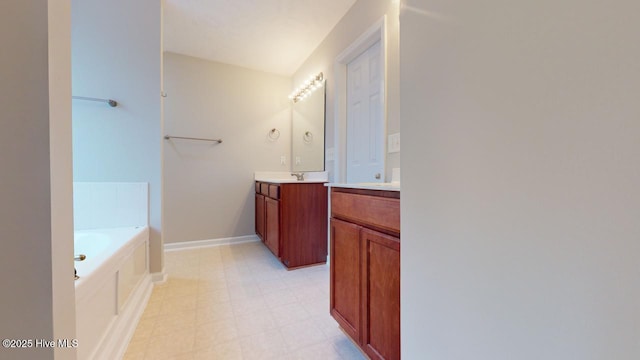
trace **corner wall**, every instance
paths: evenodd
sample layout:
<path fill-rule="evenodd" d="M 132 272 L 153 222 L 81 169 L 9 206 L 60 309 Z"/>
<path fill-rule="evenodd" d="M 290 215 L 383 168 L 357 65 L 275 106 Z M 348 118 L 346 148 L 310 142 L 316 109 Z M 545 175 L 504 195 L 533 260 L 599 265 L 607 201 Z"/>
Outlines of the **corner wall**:
<path fill-rule="evenodd" d="M 76 339 L 75 282 L 70 275 L 74 264 L 69 260 L 74 256 L 73 197 L 72 129 L 71 118 L 71 0 L 48 0 L 48 20 L 49 84 L 49 117 L 51 204 L 52 273 L 53 285 L 52 297 L 53 313 L 53 339 Z M 55 347 L 54 358 L 59 360 L 76 358 L 76 348 Z"/>
<path fill-rule="evenodd" d="M 150 272 L 160 272 L 163 265 L 161 203 L 161 98 L 161 0 L 143 0 L 137 1 L 117 0 L 108 2 L 95 0 L 72 0 L 72 27 L 73 95 L 91 97 L 115 99 L 119 104 L 114 109 L 105 104 L 79 100 L 73 100 L 73 126 L 74 182 L 149 182 L 150 264 Z"/>
<path fill-rule="evenodd" d="M 0 309 L 0 332 L 2 339 L 32 339 L 31 348 L 0 348 L 0 359 L 75 359 L 75 349 L 35 348 L 35 339 L 51 340 L 75 337 L 74 288 L 72 266 L 73 247 L 71 206 L 70 110 L 69 5 L 67 1 L 56 1 L 55 7 L 46 1 L 28 1 L 10 0 L 3 2 L 0 14 L 0 43 L 4 44 L 0 56 L 0 66 L 3 70 L 0 85 L 0 106 L 2 110 L 2 130 L 0 134 L 0 228 L 0 283 L 2 302 Z"/>
<path fill-rule="evenodd" d="M 638 3 L 633 1 L 537 1 L 527 2 L 489 1 L 407 0 L 401 15 L 401 78 L 403 153 L 402 208 L 402 354 L 405 359 L 536 359 L 640 359 L 640 265 L 640 165 L 640 61 Z"/>
<path fill-rule="evenodd" d="M 205 138 L 221 138 L 223 143 L 217 143 L 178 139 L 164 140 L 164 167 L 165 243 L 227 238 L 254 234 L 254 171 L 290 171 L 291 107 L 287 97 L 290 92 L 290 78 L 172 53 L 164 53 L 164 79 L 167 96 L 165 100 L 165 132 L 169 135 Z M 266 136 L 273 127 L 280 131 L 280 137 L 274 142 Z M 280 164 L 280 156 L 286 156 L 286 164 Z"/>

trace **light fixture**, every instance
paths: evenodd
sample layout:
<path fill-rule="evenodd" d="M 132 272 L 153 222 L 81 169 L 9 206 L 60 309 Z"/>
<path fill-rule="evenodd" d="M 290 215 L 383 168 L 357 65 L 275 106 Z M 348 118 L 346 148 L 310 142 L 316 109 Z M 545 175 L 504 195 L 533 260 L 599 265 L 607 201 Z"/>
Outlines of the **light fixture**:
<path fill-rule="evenodd" d="M 294 103 L 299 101 L 310 95 L 314 91 L 319 88 L 323 86 L 323 73 L 321 72 L 316 75 L 311 77 L 307 80 L 297 89 L 290 94 L 289 97 Z"/>

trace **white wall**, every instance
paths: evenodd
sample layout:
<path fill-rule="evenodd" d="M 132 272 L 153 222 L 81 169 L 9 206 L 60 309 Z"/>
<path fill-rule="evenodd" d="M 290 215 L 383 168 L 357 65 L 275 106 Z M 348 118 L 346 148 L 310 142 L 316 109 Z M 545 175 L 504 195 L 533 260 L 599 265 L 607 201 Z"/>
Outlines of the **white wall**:
<path fill-rule="evenodd" d="M 112 108 L 105 104 L 77 100 L 73 100 L 74 181 L 87 182 L 148 182 L 150 203 L 150 272 L 162 271 L 161 176 L 161 45 L 161 2 L 157 0 L 130 1 L 120 0 L 107 2 L 95 0 L 72 0 L 73 94 L 77 96 L 108 98 L 118 101 L 118 107 Z"/>
<path fill-rule="evenodd" d="M 402 234 L 402 350 L 404 359 L 640 359 L 640 267 L 637 260 L 640 253 L 640 118 L 640 49 L 638 45 L 640 3 L 633 1 L 539 1 L 525 2 L 485 1 L 407 0 L 401 16 L 401 106 L 403 143 Z M 416 6 L 421 12 L 407 9 Z"/>
<path fill-rule="evenodd" d="M 254 234 L 254 191 L 253 172 L 258 171 L 286 171 L 290 170 L 291 112 L 289 98 L 291 78 L 246 69 L 171 53 L 164 53 L 164 80 L 167 97 L 165 101 L 165 132 L 169 135 L 206 138 L 223 138 L 222 144 L 176 139 L 164 141 L 164 164 L 165 242 L 169 243 L 198 240 L 227 238 Z M 272 128 L 280 130 L 280 138 L 276 141 L 270 141 L 267 135 Z M 280 165 L 280 158 L 286 155 L 286 165 Z"/>
<path fill-rule="evenodd" d="M 0 85 L 0 106 L 2 110 L 0 140 L 0 200 L 0 244 L 0 283 L 2 303 L 0 310 L 0 333 L 3 339 L 42 339 L 75 338 L 74 292 L 72 263 L 73 249 L 71 201 L 70 112 L 69 2 L 57 1 L 49 8 L 48 1 L 28 2 L 10 0 L 3 2 L 0 18 L 0 43 L 4 44 L 0 56 L 0 66 L 3 70 Z M 0 358 L 23 359 L 54 359 L 54 352 L 57 359 L 75 359 L 75 350 L 50 349 L 7 349 L 0 346 Z"/>
<path fill-rule="evenodd" d="M 399 44 L 398 25 L 398 1 L 386 0 L 358 0 L 328 35 L 313 53 L 294 74 L 290 92 L 304 82 L 310 76 L 322 71 L 326 80 L 326 148 L 336 148 L 335 119 L 335 109 L 336 75 L 334 69 L 336 57 L 385 15 L 387 16 L 387 87 L 387 134 L 392 134 L 400 131 L 399 67 L 398 48 Z M 387 154 L 385 165 L 387 181 L 391 181 L 391 174 L 392 168 L 400 167 L 400 153 Z M 326 161 L 326 168 L 330 173 L 330 178 L 333 179 L 335 161 Z M 341 154 L 335 153 L 336 158 Z"/>
<path fill-rule="evenodd" d="M 71 0 L 50 0 L 48 5 L 49 111 L 49 132 L 51 208 L 52 277 L 53 333 L 52 339 L 76 339 L 75 284 L 70 275 L 74 264 L 69 260 L 74 256 L 73 227 L 73 183 L 71 103 Z M 64 348 L 56 347 L 54 353 L 55 359 L 76 359 L 76 350 L 72 348 Z"/>
<path fill-rule="evenodd" d="M 99 182 L 92 183 L 86 182 L 73 182 L 73 191 L 74 229 L 79 230 L 130 227 L 147 227 L 149 214 L 148 183 L 123 183 L 109 182 L 105 183 Z"/>

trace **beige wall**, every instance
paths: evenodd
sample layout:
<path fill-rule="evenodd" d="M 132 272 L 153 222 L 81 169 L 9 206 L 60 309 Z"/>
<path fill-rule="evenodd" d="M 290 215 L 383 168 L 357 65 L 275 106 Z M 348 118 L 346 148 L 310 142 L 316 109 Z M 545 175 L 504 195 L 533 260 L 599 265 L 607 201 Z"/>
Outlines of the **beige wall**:
<path fill-rule="evenodd" d="M 403 148 L 402 221 L 402 357 L 409 359 L 640 359 L 640 265 L 640 165 L 640 89 L 639 6 L 637 1 L 600 2 L 579 0 L 514 2 L 490 1 L 409 0 L 404 5 L 417 7 L 420 11 L 403 10 L 401 18 L 401 79 Z"/>
<path fill-rule="evenodd" d="M 400 132 L 399 59 L 398 1 L 386 0 L 358 0 L 313 53 L 294 74 L 291 90 L 297 87 L 311 75 L 322 71 L 327 80 L 326 87 L 326 148 L 336 148 L 335 124 L 336 78 L 334 67 L 336 57 L 386 14 L 387 20 L 387 55 L 386 59 L 387 69 L 386 99 L 387 103 L 387 134 Z M 390 181 L 392 168 L 400 167 L 400 153 L 387 154 L 385 165 L 387 181 Z M 334 171 L 334 161 L 327 161 L 326 168 L 333 177 Z M 341 155 L 336 153 L 336 157 Z"/>
<path fill-rule="evenodd" d="M 0 287 L 2 291 L 0 313 L 0 331 L 3 339 L 39 339 L 74 338 L 75 332 L 72 249 L 73 244 L 71 202 L 70 114 L 69 9 L 69 3 L 64 1 L 53 2 L 50 12 L 48 1 L 28 2 L 11 0 L 3 2 L 0 18 L 0 43 L 4 44 L 0 56 L 0 66 L 3 70 L 0 85 L 0 106 L 2 110 L 2 130 L 0 134 L 0 179 L 0 235 L 2 246 L 0 253 Z M 54 349 L 6 349 L 0 346 L 0 358 L 23 359 L 54 359 Z M 75 359 L 75 350 L 55 350 L 56 359 Z"/>
<path fill-rule="evenodd" d="M 107 2 L 96 0 L 72 0 L 72 28 L 73 94 L 79 96 L 111 98 L 119 102 L 118 108 L 111 108 L 107 104 L 73 100 L 73 126 L 74 180 L 84 182 L 148 182 L 150 202 L 149 220 L 151 228 L 150 235 L 150 265 L 152 273 L 162 271 L 161 176 L 161 146 L 162 140 L 161 125 L 161 4 L 159 0 L 128 1 L 120 0 Z"/>
<path fill-rule="evenodd" d="M 212 138 L 223 138 L 222 144 L 175 139 L 164 141 L 164 166 L 165 242 L 169 243 L 198 240 L 227 238 L 254 234 L 254 171 L 288 171 L 290 167 L 290 142 L 291 114 L 289 98 L 291 78 L 260 72 L 171 53 L 164 53 L 164 88 L 168 95 L 165 101 L 165 133 L 177 136 Z M 271 128 L 277 128 L 281 134 L 277 141 L 270 141 L 267 135 Z M 286 156 L 286 165 L 280 165 L 280 156 Z"/>

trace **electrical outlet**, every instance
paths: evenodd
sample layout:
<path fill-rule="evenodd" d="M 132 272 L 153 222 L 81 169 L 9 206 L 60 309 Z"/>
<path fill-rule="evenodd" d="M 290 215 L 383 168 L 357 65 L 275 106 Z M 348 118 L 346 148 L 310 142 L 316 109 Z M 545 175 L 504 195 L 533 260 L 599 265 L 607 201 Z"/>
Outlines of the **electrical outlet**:
<path fill-rule="evenodd" d="M 327 148 L 326 151 L 325 157 L 325 161 L 334 161 L 334 148 Z"/>
<path fill-rule="evenodd" d="M 280 158 L 280 164 L 282 165 L 286 165 L 286 156 L 284 155 L 283 154 Z"/>
<path fill-rule="evenodd" d="M 400 152 L 400 133 L 394 133 L 396 134 L 392 134 L 388 135 L 388 143 L 387 150 L 388 148 L 388 153 L 395 153 Z"/>

